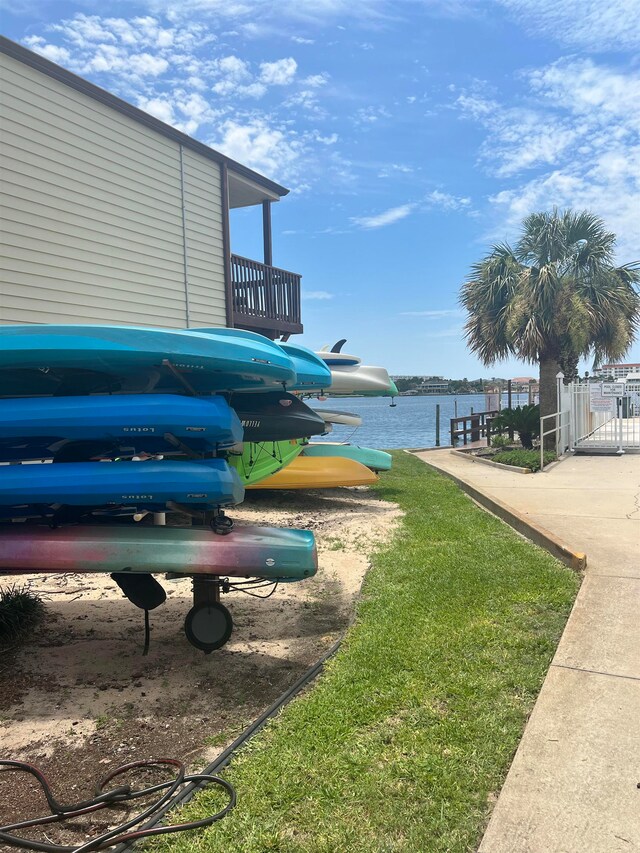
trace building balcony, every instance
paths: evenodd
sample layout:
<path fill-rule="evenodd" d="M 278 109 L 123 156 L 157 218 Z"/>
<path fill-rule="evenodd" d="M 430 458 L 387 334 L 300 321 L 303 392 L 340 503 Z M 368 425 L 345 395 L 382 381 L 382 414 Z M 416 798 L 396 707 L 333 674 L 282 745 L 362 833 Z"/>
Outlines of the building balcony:
<path fill-rule="evenodd" d="M 239 256 L 231 253 L 231 274 L 233 305 L 233 325 L 238 328 L 251 330 L 275 339 L 279 337 L 302 333 L 303 329 L 301 321 L 301 275 Z"/>

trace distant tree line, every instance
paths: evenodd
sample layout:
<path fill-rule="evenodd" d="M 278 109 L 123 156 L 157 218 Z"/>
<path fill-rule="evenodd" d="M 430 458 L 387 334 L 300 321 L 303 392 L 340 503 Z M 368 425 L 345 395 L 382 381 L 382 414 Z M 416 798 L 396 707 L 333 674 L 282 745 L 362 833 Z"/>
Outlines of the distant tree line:
<path fill-rule="evenodd" d="M 422 376 L 411 376 L 393 377 L 400 392 L 415 391 L 419 393 L 428 393 L 420 390 L 421 386 L 434 382 L 448 383 L 447 393 L 453 394 L 476 393 L 483 393 L 486 388 L 506 387 L 508 380 L 494 377 L 488 379 L 481 378 L 470 380 L 465 377 L 461 379 L 448 379 L 440 377 L 420 375 Z"/>

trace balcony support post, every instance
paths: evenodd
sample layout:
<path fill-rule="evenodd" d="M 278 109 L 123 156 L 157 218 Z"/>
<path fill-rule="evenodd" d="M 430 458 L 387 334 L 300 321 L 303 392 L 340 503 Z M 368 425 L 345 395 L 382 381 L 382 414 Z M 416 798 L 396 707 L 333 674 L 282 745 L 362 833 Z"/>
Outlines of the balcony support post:
<path fill-rule="evenodd" d="M 272 236 L 271 213 L 271 201 L 265 199 L 262 204 L 263 212 L 263 229 L 264 263 L 267 266 L 272 266 Z"/>

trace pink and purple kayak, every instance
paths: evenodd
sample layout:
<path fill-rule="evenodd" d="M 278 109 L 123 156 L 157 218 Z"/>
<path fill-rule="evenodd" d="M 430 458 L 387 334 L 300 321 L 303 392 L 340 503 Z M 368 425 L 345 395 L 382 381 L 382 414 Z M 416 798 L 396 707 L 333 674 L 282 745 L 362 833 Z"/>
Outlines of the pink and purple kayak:
<path fill-rule="evenodd" d="M 317 553 L 312 531 L 252 526 L 237 527 L 226 535 L 219 535 L 203 528 L 147 527 L 135 524 L 70 526 L 53 529 L 42 526 L 22 524 L 0 525 L 0 572 L 8 574 L 80 572 L 93 573 L 130 573 L 139 574 L 168 573 L 187 576 L 203 574 L 234 577 L 251 577 L 295 581 L 313 576 L 317 569 Z"/>

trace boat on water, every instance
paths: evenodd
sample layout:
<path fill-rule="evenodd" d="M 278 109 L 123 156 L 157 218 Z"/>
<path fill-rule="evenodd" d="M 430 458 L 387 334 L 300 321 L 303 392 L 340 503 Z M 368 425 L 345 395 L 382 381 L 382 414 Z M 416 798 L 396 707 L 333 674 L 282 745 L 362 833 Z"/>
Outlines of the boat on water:
<path fill-rule="evenodd" d="M 367 467 L 351 459 L 336 457 L 316 457 L 298 456 L 285 467 L 269 477 L 257 483 L 247 486 L 247 490 L 272 489 L 321 489 L 374 484 L 378 479 L 377 475 Z"/>
<path fill-rule="evenodd" d="M 162 510 L 169 504 L 185 505 L 197 510 L 210 510 L 243 502 L 244 488 L 236 471 L 231 469 L 225 460 L 217 458 L 198 461 L 174 461 L 170 460 L 79 462 L 5 465 L 0 467 L 0 516 L 19 515 L 18 507 L 51 507 L 56 505 L 93 508 L 122 506 Z"/>
<path fill-rule="evenodd" d="M 196 398 L 184 396 L 159 394 L 155 395 L 107 395 L 0 399 L 0 462 L 50 458 L 82 461 L 97 456 L 119 456 L 147 453 L 175 452 L 182 442 L 195 452 L 219 452 L 242 442 L 243 434 L 240 419 L 224 398 L 218 395 Z"/>
<path fill-rule="evenodd" d="M 340 457 L 353 460 L 365 466 L 375 472 L 391 470 L 392 461 L 391 454 L 377 449 L 360 447 L 356 445 L 324 442 L 311 442 L 303 447 L 302 456 L 319 458 L 334 457 Z"/>
<path fill-rule="evenodd" d="M 261 336 L 251 337 L 226 329 L 222 335 L 211 330 L 204 334 L 189 331 L 134 327 L 83 325 L 3 326 L 0 338 L 0 397 L 57 396 L 105 393 L 190 393 L 207 394 L 219 391 L 265 390 L 293 385 L 296 377 L 292 360 L 277 344 Z"/>

